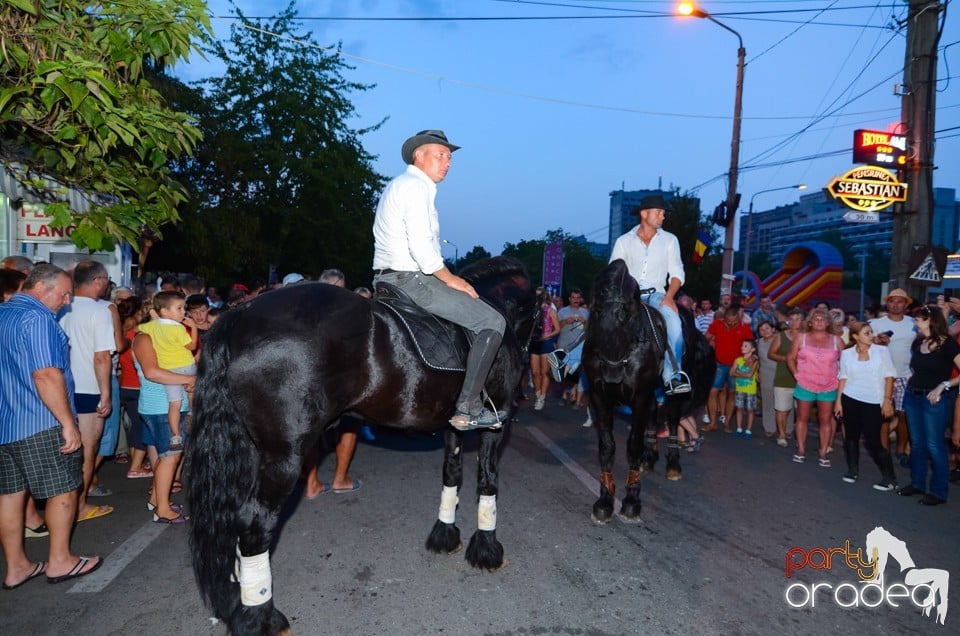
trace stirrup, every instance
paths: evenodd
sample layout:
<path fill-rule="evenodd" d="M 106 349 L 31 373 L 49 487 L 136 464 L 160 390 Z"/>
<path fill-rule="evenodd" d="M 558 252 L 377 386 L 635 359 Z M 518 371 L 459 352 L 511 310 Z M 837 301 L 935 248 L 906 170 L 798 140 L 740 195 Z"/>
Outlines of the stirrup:
<path fill-rule="evenodd" d="M 690 393 L 692 389 L 691 383 L 688 375 L 682 371 L 677 371 L 667 384 L 665 392 L 668 395 L 676 395 Z"/>
<path fill-rule="evenodd" d="M 497 429 L 502 427 L 502 423 L 507 417 L 507 411 L 493 411 L 484 407 L 480 414 L 474 415 L 458 410 L 455 414 L 449 421 L 450 425 L 459 431 L 464 432 L 484 428 Z"/>

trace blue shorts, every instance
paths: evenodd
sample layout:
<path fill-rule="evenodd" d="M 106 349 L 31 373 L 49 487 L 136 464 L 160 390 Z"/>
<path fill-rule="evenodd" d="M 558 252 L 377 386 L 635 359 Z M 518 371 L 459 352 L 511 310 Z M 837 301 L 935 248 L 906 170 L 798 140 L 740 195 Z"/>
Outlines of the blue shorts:
<path fill-rule="evenodd" d="M 821 392 L 814 392 L 804 388 L 798 384 L 794 390 L 794 398 L 797 400 L 807 402 L 836 402 L 837 390 Z"/>
<path fill-rule="evenodd" d="M 100 395 L 75 393 L 74 398 L 74 405 L 78 414 L 87 414 L 96 413 L 100 400 Z"/>
<path fill-rule="evenodd" d="M 144 427 L 144 441 L 151 437 L 159 457 L 163 457 L 174 456 L 182 454 L 182 450 L 171 450 L 170 445 L 171 431 L 167 414 L 157 415 L 153 415 L 141 414 Z"/>
<path fill-rule="evenodd" d="M 731 366 L 717 363 L 715 375 L 713 382 L 712 388 L 717 390 L 726 388 L 733 389 L 732 380 L 733 380 L 730 375 Z"/>

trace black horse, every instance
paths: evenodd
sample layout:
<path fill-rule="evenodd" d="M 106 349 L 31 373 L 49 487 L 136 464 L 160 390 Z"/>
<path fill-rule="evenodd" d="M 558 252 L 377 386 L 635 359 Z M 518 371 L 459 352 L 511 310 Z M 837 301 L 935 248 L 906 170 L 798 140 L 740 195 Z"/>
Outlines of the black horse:
<path fill-rule="evenodd" d="M 221 316 L 205 338 L 195 396 L 192 442 L 187 452 L 188 500 L 192 514 L 190 541 L 195 573 L 201 593 L 233 634 L 276 634 L 289 632 L 289 623 L 273 604 L 269 554 L 282 507 L 296 486 L 305 454 L 323 432 L 347 412 L 384 426 L 427 432 L 446 431 L 440 515 L 425 545 L 430 551 L 450 553 L 462 546 L 455 520 L 457 497 L 462 481 L 462 434 L 448 425 L 463 378 L 462 371 L 439 370 L 424 363 L 405 323 L 393 309 L 338 287 L 319 283 L 298 285 L 271 292 Z M 512 402 L 523 369 L 522 350 L 528 343 L 536 317 L 535 297 L 523 266 L 515 260 L 500 257 L 481 262 L 461 272 L 480 295 L 503 312 L 509 326 L 485 387 L 490 399 L 500 408 Z M 478 473 L 479 522 L 465 555 L 474 567 L 491 570 L 503 565 L 503 549 L 495 534 L 498 452 L 503 430 L 480 430 Z"/>
<path fill-rule="evenodd" d="M 626 521 L 639 521 L 640 511 L 641 473 L 651 469 L 659 454 L 654 450 L 658 407 L 655 391 L 662 386 L 661 367 L 667 345 L 666 328 L 662 315 L 643 301 L 641 291 L 622 260 L 617 259 L 603 269 L 594 282 L 591 309 L 583 355 L 583 367 L 588 381 L 590 402 L 594 412 L 599 441 L 600 481 L 600 496 L 593 506 L 592 518 L 599 523 L 607 523 L 613 515 L 615 486 L 612 470 L 616 448 L 613 433 L 614 416 L 619 405 L 628 405 L 632 411 L 632 422 L 627 443 L 628 472 L 625 495 L 619 516 Z M 679 306 L 685 344 L 682 366 L 691 378 L 693 390 L 689 393 L 667 398 L 664 404 L 669 428 L 666 476 L 676 481 L 681 475 L 677 429 L 679 420 L 706 402 L 716 368 L 713 350 L 704 337 L 696 328 L 692 314 Z"/>

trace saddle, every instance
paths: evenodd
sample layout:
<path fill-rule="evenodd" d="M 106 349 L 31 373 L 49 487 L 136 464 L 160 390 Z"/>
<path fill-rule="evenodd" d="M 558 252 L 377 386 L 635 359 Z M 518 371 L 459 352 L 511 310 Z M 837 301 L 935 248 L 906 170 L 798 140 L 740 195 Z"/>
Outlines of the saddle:
<path fill-rule="evenodd" d="M 412 301 L 406 293 L 394 285 L 378 280 L 375 291 L 375 299 L 398 319 L 408 333 L 421 360 L 430 368 L 441 371 L 464 372 L 470 345 L 466 331 L 460 326 L 431 314 Z"/>

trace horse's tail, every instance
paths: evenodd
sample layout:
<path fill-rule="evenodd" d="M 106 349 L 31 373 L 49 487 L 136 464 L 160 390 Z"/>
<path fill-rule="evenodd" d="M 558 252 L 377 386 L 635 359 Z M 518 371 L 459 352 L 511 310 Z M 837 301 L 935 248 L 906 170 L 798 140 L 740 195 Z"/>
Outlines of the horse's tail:
<path fill-rule="evenodd" d="M 223 314 L 205 338 L 193 403 L 194 411 L 192 438 L 187 451 L 186 468 L 189 480 L 187 497 L 192 518 L 190 526 L 190 545 L 195 576 L 202 596 L 210 605 L 218 618 L 226 619 L 238 611 L 240 600 L 239 586 L 234 577 L 239 531 L 239 515 L 243 506 L 256 492 L 258 452 L 230 396 L 228 378 L 230 359 L 228 336 L 231 324 L 239 317 L 235 311 Z"/>

